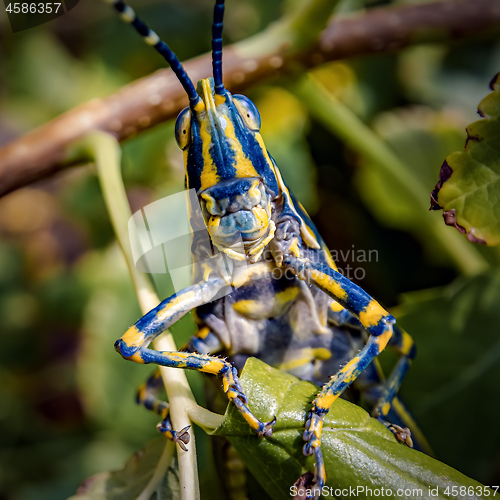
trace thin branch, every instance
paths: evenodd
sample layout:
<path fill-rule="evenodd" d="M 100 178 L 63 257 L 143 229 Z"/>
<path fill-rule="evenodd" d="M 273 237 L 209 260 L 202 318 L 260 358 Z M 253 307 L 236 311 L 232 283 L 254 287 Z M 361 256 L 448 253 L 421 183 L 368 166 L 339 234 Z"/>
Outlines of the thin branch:
<path fill-rule="evenodd" d="M 135 500 L 149 500 L 160 485 L 171 463 L 175 449 L 175 445 L 172 441 L 166 440 L 166 441 L 164 450 L 156 467 L 154 473 L 149 482 L 141 493 L 137 497 Z"/>
<path fill-rule="evenodd" d="M 325 62 L 366 54 L 395 51 L 411 44 L 460 39 L 481 35 L 486 36 L 500 32 L 500 2 L 496 0 L 443 0 L 437 2 L 372 9 L 365 12 L 333 19 L 316 42 L 305 36 L 296 16 L 271 25 L 267 30 L 249 39 L 225 48 L 224 57 L 225 84 L 232 92 L 239 92 L 279 72 L 292 72 L 298 59 L 309 68 Z M 183 91 L 170 69 L 165 69 L 132 83 L 107 98 L 95 99 L 66 113 L 6 146 L 0 149 L 0 196 L 36 180 L 47 177 L 68 166 L 83 161 L 81 154 L 69 146 L 92 130 L 102 130 L 112 134 L 122 141 L 163 121 L 173 118 L 188 103 Z M 211 74 L 211 55 L 207 54 L 186 62 L 185 67 L 194 81 Z"/>
<path fill-rule="evenodd" d="M 127 200 L 121 175 L 120 164 L 121 151 L 118 143 L 114 137 L 102 132 L 94 132 L 85 137 L 76 147 L 83 150 L 86 156 L 92 158 L 95 162 L 104 197 L 113 227 L 127 264 L 138 298 L 142 313 L 145 314 L 160 303 L 147 277 L 135 268 L 128 239 L 127 223 L 132 214 Z M 196 404 L 184 371 L 178 369 L 161 366 L 160 369 L 170 405 L 170 415 L 175 428 L 181 429 L 191 424 L 186 410 Z M 198 500 L 200 496 L 197 469 L 194 435 L 191 428 L 188 451 L 181 451 L 178 455 L 179 472 L 181 483 L 181 500 Z M 175 351 L 176 347 L 172 335 L 166 331 L 163 336 L 155 340 L 153 344 L 157 350 Z M 158 469 L 154 476 L 155 481 L 160 481 L 169 465 L 167 459 L 169 455 L 168 450 L 164 453 L 161 465 L 164 470 Z M 150 483 L 149 488 L 155 486 Z"/>

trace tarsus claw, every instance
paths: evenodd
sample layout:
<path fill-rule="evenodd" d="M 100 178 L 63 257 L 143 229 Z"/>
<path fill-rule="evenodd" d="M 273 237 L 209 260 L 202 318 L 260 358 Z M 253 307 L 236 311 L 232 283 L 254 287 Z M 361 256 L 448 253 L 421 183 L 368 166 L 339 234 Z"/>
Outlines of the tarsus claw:
<path fill-rule="evenodd" d="M 158 424 L 157 428 L 159 432 L 169 439 L 178 444 L 185 451 L 189 451 L 185 445 L 189 443 L 190 437 L 189 430 L 191 426 L 189 425 L 185 427 L 179 431 L 172 430 L 170 425 L 164 420 Z"/>
<path fill-rule="evenodd" d="M 271 437 L 273 433 L 273 429 L 276 422 L 276 417 L 274 417 L 271 421 L 264 424 L 262 432 L 258 434 L 260 434 L 265 437 Z"/>
<path fill-rule="evenodd" d="M 388 427 L 394 434 L 398 441 L 403 443 L 407 445 L 408 447 L 413 448 L 413 442 L 411 438 L 411 433 L 410 429 L 406 428 L 402 428 L 401 426 L 394 424 L 390 424 Z"/>

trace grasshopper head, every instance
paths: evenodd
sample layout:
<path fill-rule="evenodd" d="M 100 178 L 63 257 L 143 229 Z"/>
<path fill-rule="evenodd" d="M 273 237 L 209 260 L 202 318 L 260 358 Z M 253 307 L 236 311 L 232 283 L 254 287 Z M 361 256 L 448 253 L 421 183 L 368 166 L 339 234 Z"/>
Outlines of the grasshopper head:
<path fill-rule="evenodd" d="M 235 259 L 256 261 L 274 234 L 274 223 L 271 219 L 271 203 L 279 194 L 278 182 L 273 162 L 268 154 L 260 134 L 260 116 L 256 107 L 249 99 L 241 95 L 232 95 L 225 89 L 220 93 L 215 92 L 212 77 L 198 82 L 197 90 L 199 97 L 180 113 L 176 123 L 176 139 L 184 154 L 187 189 L 196 188 L 210 235 L 215 246 Z"/>

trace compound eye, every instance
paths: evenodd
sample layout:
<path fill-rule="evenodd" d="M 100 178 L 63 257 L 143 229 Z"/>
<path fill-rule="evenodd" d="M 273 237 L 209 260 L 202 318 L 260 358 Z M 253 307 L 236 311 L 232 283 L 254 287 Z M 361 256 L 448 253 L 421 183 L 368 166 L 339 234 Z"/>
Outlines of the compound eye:
<path fill-rule="evenodd" d="M 234 104 L 235 104 L 241 116 L 246 124 L 251 130 L 258 131 L 261 126 L 261 118 L 259 112 L 254 104 L 246 97 L 242 95 L 233 95 Z"/>
<path fill-rule="evenodd" d="M 175 137 L 178 145 L 181 150 L 183 150 L 188 146 L 190 139 L 191 116 L 191 112 L 188 106 L 185 109 L 181 111 L 177 118 L 175 126 Z"/>

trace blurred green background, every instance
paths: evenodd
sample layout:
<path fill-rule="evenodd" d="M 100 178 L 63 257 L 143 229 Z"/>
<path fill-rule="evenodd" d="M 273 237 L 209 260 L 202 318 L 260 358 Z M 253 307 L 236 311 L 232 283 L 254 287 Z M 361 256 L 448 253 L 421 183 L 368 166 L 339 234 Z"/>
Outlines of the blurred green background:
<path fill-rule="evenodd" d="M 134 404 L 135 390 L 152 369 L 123 361 L 113 350 L 113 342 L 141 315 L 124 262 L 116 243 L 93 167 L 82 166 L 0 198 L 0 500 L 48 500 L 69 498 L 84 479 L 97 472 L 120 468 L 132 453 L 156 436 L 157 417 Z M 294 90 L 300 74 L 270 80 L 246 92 L 261 111 L 264 139 L 290 187 L 308 210 L 330 249 L 337 253 L 339 269 L 357 269 L 356 282 L 393 311 L 418 344 L 419 354 L 400 392 L 426 434 L 439 459 L 487 485 L 500 483 L 500 307 L 500 254 L 497 249 L 473 246 L 460 235 L 460 240 L 486 268 L 482 273 L 468 273 L 466 260 L 456 266 L 462 246 L 441 245 L 429 230 L 430 219 L 441 219 L 440 213 L 416 210 L 387 173 L 344 143 L 311 115 L 307 103 L 301 102 Z M 392 55 L 379 55 L 326 64 L 313 71 L 330 92 L 393 149 L 407 171 L 409 190 L 419 187 L 428 196 L 437 180 L 441 163 L 450 152 L 463 149 L 466 125 L 477 118 L 477 103 L 489 92 L 488 82 L 500 68 L 500 42 L 494 38 L 456 43 L 414 46 Z M 0 14 L 0 144 L 4 144 L 82 102 L 108 95 L 131 81 L 164 66 L 160 57 L 98 0 L 82 0 L 69 14 L 28 31 L 12 34 L 4 14 Z M 173 123 L 169 121 L 123 144 L 123 174 L 133 212 L 158 198 L 183 190 L 183 160 L 173 137 Z M 173 47 L 181 61 L 207 51 L 210 43 L 211 0 L 148 0 L 136 5 L 139 14 Z M 279 0 L 243 0 L 228 2 L 224 36 L 229 44 L 258 32 L 281 16 L 286 4 Z M 198 443 L 203 498 L 215 498 L 209 443 L 200 433 Z M 195 329 L 190 315 L 171 329 L 181 345 Z M 385 4 L 355 0 L 341 4 L 345 11 Z M 204 404 L 203 380 L 189 373 L 199 403 Z M 167 276 L 157 284 L 162 298 L 172 292 Z M 441 224 L 445 239 L 457 237 L 455 229 Z M 371 262 L 360 261 L 358 250 L 373 253 Z M 382 362 L 389 364 L 394 358 L 387 352 Z"/>

